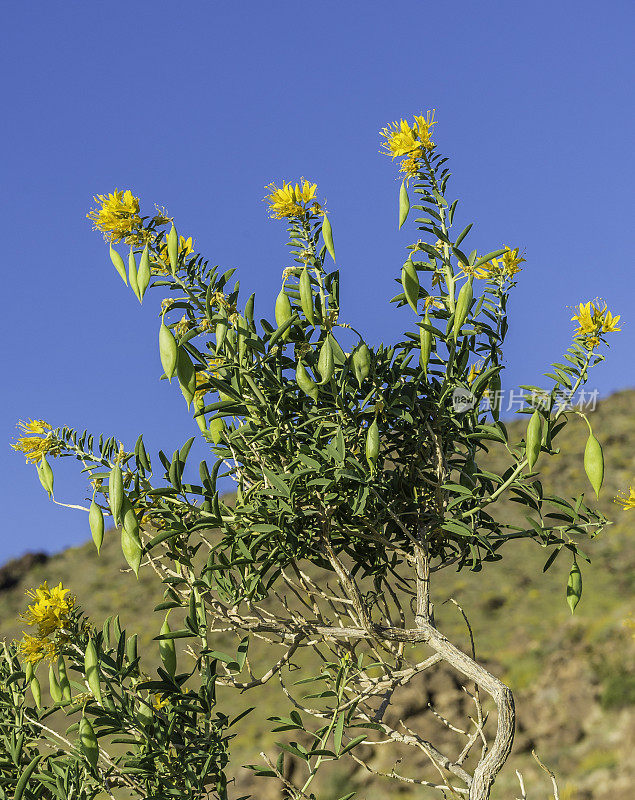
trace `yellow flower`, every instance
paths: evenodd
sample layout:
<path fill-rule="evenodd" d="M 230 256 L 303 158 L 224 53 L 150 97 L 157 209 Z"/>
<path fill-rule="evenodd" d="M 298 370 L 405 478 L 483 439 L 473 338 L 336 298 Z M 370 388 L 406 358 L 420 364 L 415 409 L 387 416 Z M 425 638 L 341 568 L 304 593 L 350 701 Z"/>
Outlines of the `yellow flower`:
<path fill-rule="evenodd" d="M 470 370 L 467 377 L 467 384 L 472 384 L 476 377 L 480 374 L 482 370 L 482 365 L 479 369 L 480 361 L 478 366 L 474 364 L 470 366 Z"/>
<path fill-rule="evenodd" d="M 570 319 L 579 323 L 575 331 L 575 335 L 584 337 L 584 345 L 589 349 L 593 349 L 600 344 L 599 334 L 604 333 L 622 331 L 617 325 L 620 319 L 620 315 L 614 316 L 608 311 L 606 303 L 596 298 L 593 302 L 589 300 L 586 304 L 580 303 L 576 314 Z"/>
<path fill-rule="evenodd" d="M 50 661 L 57 655 L 57 649 L 54 642 L 50 641 L 46 637 L 34 636 L 24 633 L 23 638 L 19 644 L 18 647 L 24 659 L 34 665 L 46 658 Z"/>
<path fill-rule="evenodd" d="M 46 581 L 36 589 L 27 591 L 27 595 L 36 601 L 28 607 L 22 618 L 31 626 L 37 626 L 39 637 L 46 637 L 58 630 L 66 629 L 76 600 L 73 596 L 66 597 L 70 590 L 64 589 L 61 582 L 56 587 L 49 589 Z"/>
<path fill-rule="evenodd" d="M 161 694 L 154 694 L 153 707 L 159 711 L 163 708 L 170 705 L 170 698 Z"/>
<path fill-rule="evenodd" d="M 408 184 L 409 179 L 417 176 L 420 166 L 418 152 L 414 152 L 402 161 L 399 171 L 405 173 L 406 177 L 406 181 Z"/>
<path fill-rule="evenodd" d="M 190 328 L 191 324 L 186 315 L 183 315 L 180 321 L 174 325 L 174 332 L 178 337 L 182 337 Z"/>
<path fill-rule="evenodd" d="M 623 511 L 629 510 L 635 508 L 635 490 L 633 487 L 629 487 L 629 492 L 628 496 L 625 491 L 623 496 L 616 496 L 614 499 L 615 502 L 623 505 Z"/>
<path fill-rule="evenodd" d="M 471 276 L 480 279 L 489 278 L 491 265 L 489 262 L 485 264 L 475 267 L 472 265 L 466 265 L 459 262 L 459 266 L 467 276 Z"/>
<path fill-rule="evenodd" d="M 380 131 L 380 135 L 387 141 L 382 143 L 383 153 L 394 158 L 407 155 L 410 161 L 409 165 L 411 169 L 415 159 L 423 154 L 423 150 L 431 150 L 435 147 L 430 137 L 432 127 L 436 124 L 433 111 L 428 111 L 426 117 L 415 114 L 412 126 L 404 119 L 391 123 Z M 407 172 L 402 166 L 401 171 Z"/>
<path fill-rule="evenodd" d="M 271 218 L 281 219 L 287 217 L 299 217 L 308 213 L 323 214 L 323 210 L 317 202 L 313 202 L 310 209 L 308 205 L 314 199 L 318 185 L 301 178 L 301 183 L 291 184 L 283 180 L 283 187 L 279 188 L 273 183 L 266 186 L 270 193 L 264 199 L 269 205 Z"/>
<path fill-rule="evenodd" d="M 520 269 L 519 264 L 526 262 L 526 259 L 519 257 L 519 248 L 511 249 L 505 245 L 506 249 L 505 253 L 502 255 L 501 259 L 503 266 L 503 270 L 509 277 L 513 277 Z"/>
<path fill-rule="evenodd" d="M 99 230 L 116 242 L 135 232 L 142 224 L 139 215 L 139 198 L 133 196 L 131 190 L 121 191 L 115 189 L 114 193 L 106 195 L 95 195 L 94 200 L 101 205 L 90 211 L 86 216 L 93 221 L 95 229 Z"/>
<path fill-rule="evenodd" d="M 14 450 L 22 452 L 26 455 L 27 462 L 36 463 L 42 459 L 46 453 L 51 452 L 55 457 L 59 452 L 59 446 L 51 432 L 51 426 L 43 420 L 30 420 L 27 422 L 20 421 L 19 426 L 22 430 L 24 434 L 35 434 L 33 435 L 26 435 L 19 438 L 16 443 L 11 445 Z"/>

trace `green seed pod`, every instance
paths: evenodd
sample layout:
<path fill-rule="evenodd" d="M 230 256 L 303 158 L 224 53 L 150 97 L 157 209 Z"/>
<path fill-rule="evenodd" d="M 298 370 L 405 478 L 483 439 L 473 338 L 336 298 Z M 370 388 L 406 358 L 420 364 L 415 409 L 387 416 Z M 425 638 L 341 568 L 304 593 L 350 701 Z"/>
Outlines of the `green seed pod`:
<path fill-rule="evenodd" d="M 13 796 L 13 800 L 22 800 L 26 788 L 29 780 L 35 771 L 43 755 L 36 755 L 28 765 L 20 777 L 16 785 L 15 791 Z"/>
<path fill-rule="evenodd" d="M 399 230 L 406 220 L 410 209 L 410 204 L 405 181 L 402 181 L 399 194 Z"/>
<path fill-rule="evenodd" d="M 99 758 L 99 747 L 95 733 L 91 723 L 86 717 L 82 716 L 79 725 L 79 735 L 80 749 L 93 769 L 95 769 Z"/>
<path fill-rule="evenodd" d="M 122 518 L 121 545 L 123 554 L 128 564 L 134 572 L 137 579 L 140 565 L 142 550 L 142 546 L 139 535 L 139 525 L 133 508 L 127 497 L 125 496 L 121 514 Z"/>
<path fill-rule="evenodd" d="M 307 320 L 311 325 L 315 325 L 315 320 L 313 298 L 313 293 L 309 274 L 306 265 L 300 275 L 299 284 L 300 302 L 302 310 Z"/>
<path fill-rule="evenodd" d="M 176 673 L 176 668 L 177 664 L 175 643 L 173 639 L 165 639 L 159 641 L 159 646 L 160 656 L 165 669 L 168 674 L 173 677 Z M 166 617 L 160 632 L 163 635 L 171 632 L 167 616 Z"/>
<path fill-rule="evenodd" d="M 604 463 L 602 447 L 600 443 L 590 431 L 586 445 L 584 455 L 584 465 L 585 471 L 598 499 L 603 482 L 604 474 Z"/>
<path fill-rule="evenodd" d="M 153 711 L 149 704 L 145 702 L 139 702 L 136 707 L 136 718 L 142 726 L 148 726 L 152 725 L 154 716 Z"/>
<path fill-rule="evenodd" d="M 370 351 L 365 342 L 361 342 L 355 350 L 352 357 L 352 365 L 356 379 L 360 387 L 369 374 L 371 366 L 371 356 Z"/>
<path fill-rule="evenodd" d="M 34 675 L 31 679 L 29 684 L 30 688 L 35 704 L 38 709 L 41 709 L 41 687 L 38 678 Z"/>
<path fill-rule="evenodd" d="M 32 661 L 27 661 L 25 667 L 25 682 L 29 684 L 34 675 L 34 667 Z"/>
<path fill-rule="evenodd" d="M 86 680 L 91 691 L 94 697 L 100 705 L 103 704 L 100 685 L 99 666 L 95 644 L 91 638 L 88 643 L 85 654 L 84 664 Z"/>
<path fill-rule="evenodd" d="M 461 288 L 456 303 L 453 327 L 453 336 L 456 341 L 461 329 L 468 316 L 473 300 L 473 278 L 469 277 L 467 281 Z"/>
<path fill-rule="evenodd" d="M 582 579 L 581 572 L 576 560 L 574 559 L 573 564 L 570 572 L 568 578 L 566 593 L 566 598 L 572 614 L 574 613 L 574 611 L 580 600 L 582 592 Z"/>
<path fill-rule="evenodd" d="M 333 240 L 332 228 L 329 220 L 326 214 L 324 214 L 322 229 L 322 234 L 325 246 L 326 246 L 327 250 L 335 262 L 335 254 Z"/>
<path fill-rule="evenodd" d="M 151 276 L 151 272 L 148 247 L 146 244 L 141 255 L 139 267 L 137 275 L 137 283 L 138 291 L 137 295 L 140 302 L 141 302 L 149 284 Z"/>
<path fill-rule="evenodd" d="M 196 390 L 196 372 L 192 361 L 187 351 L 181 346 L 178 351 L 177 370 L 177 375 L 182 393 L 189 409 Z"/>
<path fill-rule="evenodd" d="M 539 412 L 536 409 L 533 413 L 529 421 L 526 432 L 526 456 L 528 463 L 529 469 L 532 470 L 536 462 L 540 452 L 542 436 L 542 419 Z"/>
<path fill-rule="evenodd" d="M 225 420 L 221 417 L 215 417 L 210 420 L 208 429 L 211 440 L 215 444 L 219 444 L 222 439 L 222 434 L 226 427 Z"/>
<path fill-rule="evenodd" d="M 379 452 L 379 431 L 376 418 L 369 427 L 367 431 L 365 446 L 365 456 L 372 472 L 374 472 L 377 463 Z"/>
<path fill-rule="evenodd" d="M 318 387 L 312 379 L 301 361 L 299 361 L 296 370 L 296 382 L 301 390 L 315 401 L 316 403 L 318 399 Z"/>
<path fill-rule="evenodd" d="M 39 479 L 44 489 L 47 491 L 49 498 L 51 498 L 53 494 L 53 490 L 54 478 L 52 469 L 45 456 L 43 456 L 37 467 L 37 471 Z"/>
<path fill-rule="evenodd" d="M 228 329 L 229 323 L 225 315 L 224 318 L 216 323 L 215 329 L 216 347 L 216 353 L 218 354 L 222 347 L 226 337 Z"/>
<path fill-rule="evenodd" d="M 321 384 L 326 384 L 332 377 L 334 373 L 334 362 L 333 349 L 328 336 L 324 341 L 321 347 L 318 359 L 318 368 L 321 378 Z"/>
<path fill-rule="evenodd" d="M 170 382 L 177 368 L 178 354 L 178 347 L 175 339 L 170 329 L 169 329 L 162 320 L 159 333 L 159 347 L 161 363 L 167 378 Z"/>
<path fill-rule="evenodd" d="M 174 223 L 173 223 L 167 238 L 167 243 L 168 257 L 173 274 L 175 273 L 178 265 L 178 254 L 179 238 Z"/>
<path fill-rule="evenodd" d="M 49 667 L 49 691 L 52 701 L 57 704 L 61 702 L 62 698 L 62 694 L 61 687 L 54 669 L 52 663 Z"/>
<path fill-rule="evenodd" d="M 126 657 L 129 662 L 132 663 L 138 658 L 138 637 L 136 633 L 127 638 L 126 645 Z"/>
<path fill-rule="evenodd" d="M 420 366 L 426 378 L 427 378 L 427 369 L 432 348 L 433 336 L 430 331 L 420 326 L 420 357 L 419 355 Z M 427 309 L 424 318 L 424 323 L 430 326 L 430 321 Z"/>
<path fill-rule="evenodd" d="M 121 534 L 121 544 L 122 552 L 128 564 L 138 579 L 138 575 L 141 559 L 142 546 L 139 538 L 122 527 Z"/>
<path fill-rule="evenodd" d="M 119 253 L 114 249 L 111 242 L 110 247 L 110 256 L 111 260 L 117 271 L 126 285 L 128 282 L 126 274 L 126 271 L 123 259 Z"/>
<path fill-rule="evenodd" d="M 61 654 L 58 658 L 58 667 L 59 685 L 61 692 L 62 701 L 71 701 L 71 688 L 64 658 Z"/>
<path fill-rule="evenodd" d="M 491 412 L 494 420 L 498 421 L 500 412 L 501 396 L 501 379 L 499 373 L 495 373 L 489 381 L 488 388 L 491 400 L 490 405 Z"/>
<path fill-rule="evenodd" d="M 401 280 L 407 302 L 416 313 L 418 313 L 417 306 L 420 285 L 417 272 L 410 257 L 404 264 L 402 269 Z"/>
<path fill-rule="evenodd" d="M 104 534 L 104 519 L 102 510 L 93 498 L 89 510 L 89 524 L 92 537 L 98 553 L 99 553 L 103 542 Z"/>
<path fill-rule="evenodd" d="M 110 473 L 109 479 L 108 490 L 109 504 L 115 525 L 119 526 L 120 514 L 124 497 L 123 478 L 121 468 L 119 464 L 115 464 Z"/>
<path fill-rule="evenodd" d="M 246 320 L 240 315 L 237 320 L 236 327 L 238 335 L 238 348 L 239 362 L 244 364 L 247 354 L 247 344 L 248 336 L 246 328 Z"/>
<path fill-rule="evenodd" d="M 128 272 L 129 284 L 137 298 L 140 300 L 140 297 L 138 283 L 138 277 L 136 261 L 133 249 L 131 246 L 129 253 L 128 260 Z"/>
<path fill-rule="evenodd" d="M 290 300 L 283 287 L 280 292 L 276 300 L 275 307 L 275 320 L 279 328 L 290 320 L 292 316 L 292 310 Z M 282 340 L 285 341 L 290 337 L 290 328 L 287 328 L 281 336 Z"/>

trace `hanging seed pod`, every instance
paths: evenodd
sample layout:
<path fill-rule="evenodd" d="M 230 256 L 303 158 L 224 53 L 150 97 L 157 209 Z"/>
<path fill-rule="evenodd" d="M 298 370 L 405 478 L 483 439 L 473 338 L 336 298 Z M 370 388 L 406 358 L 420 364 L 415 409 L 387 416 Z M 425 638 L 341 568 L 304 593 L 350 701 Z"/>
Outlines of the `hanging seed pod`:
<path fill-rule="evenodd" d="M 426 378 L 427 378 L 427 369 L 432 348 L 433 336 L 430 330 L 420 326 L 420 357 L 419 355 L 420 366 Z M 424 318 L 424 322 L 426 325 L 430 325 L 429 312 L 426 310 Z"/>
<path fill-rule="evenodd" d="M 141 560 L 142 546 L 139 535 L 139 525 L 133 508 L 127 497 L 124 497 L 124 501 L 121 514 L 122 518 L 121 543 L 122 552 L 129 566 L 131 567 L 137 578 Z"/>
<path fill-rule="evenodd" d="M 137 298 L 140 300 L 140 296 L 139 292 L 137 266 L 133 248 L 131 245 L 128 258 L 128 272 L 129 284 Z"/>
<path fill-rule="evenodd" d="M 178 351 L 177 368 L 177 375 L 182 393 L 189 409 L 196 390 L 196 372 L 192 361 L 187 351 L 181 346 Z"/>
<path fill-rule="evenodd" d="M 89 510 L 89 524 L 92 537 L 98 553 L 99 554 L 103 542 L 104 534 L 104 519 L 102 510 L 93 497 Z"/>
<path fill-rule="evenodd" d="M 226 427 L 223 417 L 215 417 L 210 420 L 208 429 L 211 440 L 215 444 L 219 444 L 222 439 L 222 434 Z"/>
<path fill-rule="evenodd" d="M 95 733 L 91 723 L 86 717 L 82 716 L 79 725 L 79 738 L 80 748 L 83 754 L 93 769 L 95 769 L 99 758 L 99 747 Z"/>
<path fill-rule="evenodd" d="M 501 379 L 499 373 L 495 373 L 489 381 L 488 389 L 490 397 L 490 410 L 495 421 L 498 421 L 500 413 L 501 397 Z"/>
<path fill-rule="evenodd" d="M 60 688 L 62 701 L 71 701 L 71 688 L 64 658 L 61 654 L 58 658 L 58 666 L 59 686 Z"/>
<path fill-rule="evenodd" d="M 334 362 L 333 349 L 329 337 L 326 337 L 321 347 L 318 359 L 318 368 L 321 378 L 321 385 L 326 384 L 332 377 L 334 373 Z"/>
<path fill-rule="evenodd" d="M 138 649 L 137 645 L 138 641 L 138 637 L 137 634 L 133 634 L 126 640 L 126 657 L 129 663 L 133 663 L 138 657 Z"/>
<path fill-rule="evenodd" d="M 152 709 L 148 703 L 139 701 L 136 706 L 136 719 L 143 727 L 152 725 L 154 717 L 154 714 Z"/>
<path fill-rule="evenodd" d="M 123 477 L 120 465 L 117 462 L 110 471 L 108 490 L 109 505 L 115 526 L 119 526 L 120 514 L 124 497 Z"/>
<path fill-rule="evenodd" d="M 29 684 L 34 675 L 34 667 L 32 661 L 27 661 L 25 667 L 25 682 Z"/>
<path fill-rule="evenodd" d="M 85 654 L 84 664 L 86 680 L 91 691 L 97 702 L 101 705 L 103 704 L 100 684 L 99 667 L 97 654 L 94 642 L 91 638 L 88 643 Z"/>
<path fill-rule="evenodd" d="M 176 673 L 176 668 L 177 664 L 175 642 L 173 639 L 164 639 L 159 641 L 159 648 L 161 660 L 166 671 L 173 678 Z M 171 629 L 169 625 L 167 615 L 160 632 L 163 635 L 170 633 Z"/>
<path fill-rule="evenodd" d="M 574 613 L 574 611 L 580 600 L 582 592 L 582 578 L 580 569 L 574 556 L 574 560 L 568 578 L 566 593 L 566 598 L 572 614 Z"/>
<path fill-rule="evenodd" d="M 302 310 L 307 320 L 311 325 L 315 325 L 315 320 L 313 298 L 313 293 L 309 274 L 306 265 L 300 275 L 299 284 L 300 302 Z"/>
<path fill-rule="evenodd" d="M 379 453 L 379 431 L 376 419 L 375 419 L 368 428 L 366 437 L 365 448 L 365 453 L 366 459 L 371 469 L 371 473 L 375 471 Z"/>
<path fill-rule="evenodd" d="M 542 436 L 542 419 L 538 411 L 534 411 L 529 421 L 526 432 L 526 456 L 528 463 L 529 470 L 532 470 L 536 462 L 540 452 Z"/>
<path fill-rule="evenodd" d="M 335 263 L 335 254 L 333 240 L 332 228 L 329 220 L 326 214 L 324 214 L 322 229 L 322 234 L 325 246 L 326 246 L 327 250 Z"/>
<path fill-rule="evenodd" d="M 371 366 L 371 356 L 370 351 L 365 342 L 361 342 L 355 350 L 352 357 L 352 363 L 355 377 L 360 387 L 369 374 Z"/>
<path fill-rule="evenodd" d="M 417 272 L 410 257 L 404 264 L 402 269 L 401 280 L 407 302 L 416 313 L 418 313 L 417 306 L 420 285 Z"/>
<path fill-rule="evenodd" d="M 402 227 L 408 216 L 410 208 L 410 204 L 405 181 L 402 181 L 399 194 L 399 229 Z"/>
<path fill-rule="evenodd" d="M 453 337 L 456 341 L 462 327 L 468 316 L 473 300 L 473 278 L 469 277 L 467 281 L 461 288 L 456 302 L 453 326 Z"/>
<path fill-rule="evenodd" d="M 146 244 L 141 255 L 139 267 L 137 275 L 137 283 L 138 291 L 137 295 L 140 302 L 141 302 L 149 284 L 151 276 L 151 272 L 148 247 Z"/>
<path fill-rule="evenodd" d="M 590 431 L 586 445 L 584 455 L 584 465 L 585 471 L 598 499 L 603 482 L 604 474 L 604 462 L 602 446 Z"/>
<path fill-rule="evenodd" d="M 217 322 L 215 327 L 216 349 L 216 353 L 218 354 L 222 347 L 226 337 L 229 324 L 227 318 L 223 313 L 223 319 Z"/>
<path fill-rule="evenodd" d="M 31 679 L 29 686 L 36 706 L 39 711 L 41 708 L 41 687 L 38 678 L 34 675 Z"/>
<path fill-rule="evenodd" d="M 57 704 L 61 702 L 62 698 L 62 694 L 61 687 L 54 669 L 52 663 L 49 667 L 49 691 L 52 701 Z"/>
<path fill-rule="evenodd" d="M 23 773 L 21 775 L 16 785 L 15 791 L 13 795 L 13 800 L 22 800 L 26 788 L 29 780 L 35 771 L 43 755 L 36 755 L 27 766 Z"/>
<path fill-rule="evenodd" d="M 248 333 L 246 327 L 246 321 L 240 314 L 236 322 L 236 327 L 238 339 L 238 349 L 239 361 L 241 364 L 245 361 L 247 354 L 247 347 Z"/>
<path fill-rule="evenodd" d="M 279 329 L 292 318 L 292 310 L 290 300 L 284 289 L 281 289 L 275 304 L 275 319 Z M 290 326 L 281 334 L 281 338 L 284 342 L 290 337 Z"/>
<path fill-rule="evenodd" d="M 312 379 L 301 361 L 299 361 L 296 370 L 296 382 L 301 390 L 316 402 L 318 401 L 318 387 Z"/>
<path fill-rule="evenodd" d="M 52 469 L 45 456 L 43 456 L 37 467 L 37 473 L 41 484 L 48 494 L 50 499 L 53 495 L 53 490 L 54 478 Z"/>
<path fill-rule="evenodd" d="M 162 320 L 159 332 L 159 347 L 161 363 L 168 381 L 171 381 L 177 368 L 178 354 L 178 347 L 175 339 L 170 329 L 169 329 Z"/>
<path fill-rule="evenodd" d="M 173 274 L 175 275 L 178 264 L 178 258 L 179 238 L 174 223 L 173 223 L 167 238 L 167 243 L 168 257 Z"/>
<path fill-rule="evenodd" d="M 128 282 L 126 274 L 126 271 L 123 259 L 119 253 L 114 249 L 111 242 L 110 247 L 110 256 L 111 260 L 117 271 L 126 285 Z"/>

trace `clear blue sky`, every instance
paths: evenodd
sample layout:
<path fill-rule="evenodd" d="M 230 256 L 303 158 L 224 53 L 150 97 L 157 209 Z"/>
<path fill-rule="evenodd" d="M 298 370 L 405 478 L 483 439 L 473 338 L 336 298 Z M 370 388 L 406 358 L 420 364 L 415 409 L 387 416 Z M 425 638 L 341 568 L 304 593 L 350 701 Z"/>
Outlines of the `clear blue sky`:
<path fill-rule="evenodd" d="M 591 383 L 603 394 L 635 385 L 635 283 L 632 245 L 634 4 L 625 0 L 544 2 L 416 2 L 391 8 L 384 0 L 299 2 L 237 2 L 68 2 L 2 4 L 2 221 L 4 389 L 1 400 L 4 445 L 0 449 L 2 508 L 0 561 L 32 549 L 55 551 L 87 539 L 87 515 L 52 505 L 41 490 L 34 469 L 8 447 L 18 418 L 33 417 L 114 435 L 131 444 L 143 430 L 150 450 L 174 451 L 194 430 L 178 391 L 161 382 L 156 340 L 158 292 L 150 293 L 142 309 L 110 265 L 105 244 L 85 218 L 94 194 L 131 187 L 147 208 L 162 204 L 214 263 L 238 267 L 242 285 L 257 290 L 257 313 L 270 309 L 286 258 L 283 224 L 269 220 L 262 199 L 266 183 L 303 175 L 317 182 L 328 201 L 342 276 L 343 313 L 375 342 L 400 330 L 400 312 L 387 304 L 414 228 L 396 230 L 397 185 L 392 162 L 378 154 L 378 129 L 395 118 L 435 108 L 438 120 L 435 139 L 452 161 L 451 193 L 461 198 L 459 220 L 476 222 L 470 248 L 491 251 L 501 242 L 526 249 L 527 262 L 514 298 L 504 386 L 539 382 L 542 371 L 569 345 L 571 305 L 601 294 L 625 324 Z M 58 498 L 81 503 L 87 491 L 75 465 L 54 462 Z"/>

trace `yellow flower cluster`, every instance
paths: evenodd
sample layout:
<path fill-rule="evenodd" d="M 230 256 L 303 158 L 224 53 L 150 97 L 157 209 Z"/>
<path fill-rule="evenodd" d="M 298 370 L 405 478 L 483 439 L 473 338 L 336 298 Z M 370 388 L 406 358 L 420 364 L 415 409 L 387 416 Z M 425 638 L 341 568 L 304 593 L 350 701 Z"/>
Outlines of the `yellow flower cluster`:
<path fill-rule="evenodd" d="M 283 180 L 283 185 L 280 189 L 273 183 L 266 186 L 269 193 L 263 200 L 269 204 L 271 218 L 278 219 L 300 217 L 311 214 L 318 215 L 324 215 L 324 210 L 315 199 L 318 184 L 312 183 L 301 177 L 301 182 L 294 185 Z"/>
<path fill-rule="evenodd" d="M 55 587 L 50 590 L 46 581 L 36 589 L 27 591 L 27 595 L 36 602 L 28 606 L 26 613 L 21 617 L 28 625 L 38 628 L 35 636 L 24 633 L 24 637 L 20 644 L 20 650 L 26 660 L 32 663 L 36 664 L 45 657 L 51 659 L 58 653 L 59 633 L 68 630 L 75 603 L 75 597 L 69 596 L 69 589 L 64 589 L 61 582 Z"/>
<path fill-rule="evenodd" d="M 607 310 L 607 304 L 597 298 L 593 301 L 589 301 L 585 304 L 580 303 L 577 312 L 570 320 L 579 322 L 574 335 L 584 337 L 584 344 L 590 351 L 600 344 L 600 335 L 604 333 L 617 332 L 622 330 L 616 326 L 620 319 L 620 315 L 614 316 Z"/>
<path fill-rule="evenodd" d="M 25 435 L 19 438 L 16 443 L 10 446 L 15 450 L 24 453 L 28 462 L 37 463 L 50 451 L 55 457 L 59 451 L 59 446 L 51 434 L 51 426 L 43 420 L 30 420 L 27 422 L 20 421 L 19 426 Z"/>
<path fill-rule="evenodd" d="M 425 117 L 421 115 L 415 115 L 412 125 L 405 119 L 391 123 L 380 131 L 380 135 L 385 139 L 381 146 L 381 152 L 394 158 L 405 156 L 400 168 L 407 178 L 414 177 L 417 173 L 420 166 L 419 162 L 425 151 L 431 151 L 435 145 L 431 138 L 432 129 L 435 124 L 434 111 L 428 111 Z"/>
<path fill-rule="evenodd" d="M 99 230 L 113 241 L 117 242 L 135 233 L 142 224 L 139 214 L 139 198 L 134 196 L 130 190 L 122 191 L 115 189 L 112 194 L 104 195 L 96 195 L 93 200 L 100 205 L 88 213 L 87 217 L 93 221 L 95 230 Z"/>
<path fill-rule="evenodd" d="M 494 258 L 490 261 L 477 267 L 461 264 L 459 265 L 466 275 L 481 279 L 489 278 L 504 277 L 511 279 L 520 271 L 520 264 L 527 260 L 519 256 L 519 248 L 510 248 L 505 245 L 506 249 L 501 258 Z"/>
<path fill-rule="evenodd" d="M 635 508 L 635 490 L 633 487 L 629 487 L 629 493 L 624 492 L 622 497 L 619 495 L 613 499 L 615 502 L 622 505 L 624 511 L 629 510 Z"/>

